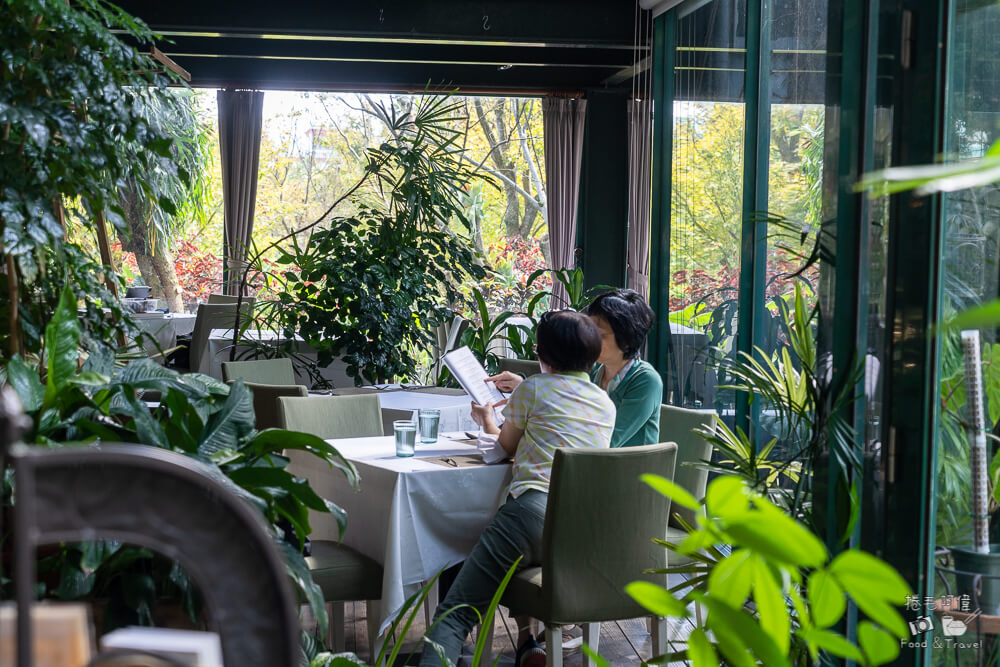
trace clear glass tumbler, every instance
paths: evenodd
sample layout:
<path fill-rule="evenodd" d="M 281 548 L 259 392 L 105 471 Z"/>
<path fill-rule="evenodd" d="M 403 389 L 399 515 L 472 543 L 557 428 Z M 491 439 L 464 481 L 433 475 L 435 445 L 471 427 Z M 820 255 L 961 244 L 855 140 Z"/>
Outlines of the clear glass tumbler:
<path fill-rule="evenodd" d="M 421 443 L 435 443 L 438 439 L 438 435 L 440 419 L 440 409 L 418 409 L 418 420 Z"/>
<path fill-rule="evenodd" d="M 411 457 L 414 455 L 417 427 L 416 421 L 408 420 L 398 420 L 393 422 L 393 429 L 395 438 L 396 454 L 399 457 Z"/>

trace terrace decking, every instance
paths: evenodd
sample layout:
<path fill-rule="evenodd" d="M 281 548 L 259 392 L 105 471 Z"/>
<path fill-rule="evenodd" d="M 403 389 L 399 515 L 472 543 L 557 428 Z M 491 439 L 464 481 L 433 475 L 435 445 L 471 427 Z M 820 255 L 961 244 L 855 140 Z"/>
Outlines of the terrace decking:
<path fill-rule="evenodd" d="M 644 618 L 602 623 L 599 651 L 601 656 L 613 667 L 638 667 L 653 656 L 650 636 Z M 363 659 L 367 659 L 367 639 L 366 608 L 364 602 L 346 602 L 345 609 L 347 651 L 356 653 Z M 500 656 L 498 667 L 512 667 L 516 629 L 513 619 L 509 618 L 505 609 L 494 618 L 493 656 Z M 425 627 L 423 611 L 420 610 L 409 632 L 403 640 L 403 645 L 395 664 L 399 666 L 416 664 Z M 669 652 L 681 650 L 686 647 L 686 639 L 693 626 L 689 621 L 674 619 L 668 622 L 667 648 Z M 569 667 L 583 666 L 585 657 L 578 647 L 570 651 L 564 651 L 564 666 Z M 466 667 L 471 664 L 474 634 L 466 644 L 459 667 Z M 671 577 L 671 586 L 681 581 L 676 575 Z"/>

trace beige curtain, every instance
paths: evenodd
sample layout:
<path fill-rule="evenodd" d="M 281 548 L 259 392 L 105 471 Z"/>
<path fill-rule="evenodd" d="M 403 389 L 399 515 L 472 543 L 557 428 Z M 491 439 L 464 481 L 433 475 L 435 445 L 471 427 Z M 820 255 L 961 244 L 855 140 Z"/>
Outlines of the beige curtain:
<path fill-rule="evenodd" d="M 232 90 L 224 89 L 217 92 L 219 124 L 219 134 L 223 187 L 224 211 L 223 280 L 225 294 L 237 295 L 252 235 L 257 184 L 262 118 L 263 91 Z"/>
<path fill-rule="evenodd" d="M 575 267 L 575 241 L 586 106 L 586 100 L 548 97 L 542 100 L 544 131 L 544 146 L 550 254 L 553 269 Z M 554 299 L 550 307 L 557 308 L 566 305 L 566 292 L 562 285 L 554 279 L 553 284 Z"/>
<path fill-rule="evenodd" d="M 650 198 L 651 175 L 650 170 L 651 146 L 651 103 L 647 100 L 631 100 L 627 103 L 628 117 L 629 153 L 628 157 L 629 171 L 629 201 L 627 267 L 627 286 L 639 292 L 648 302 L 649 274 L 650 226 L 651 205 Z"/>

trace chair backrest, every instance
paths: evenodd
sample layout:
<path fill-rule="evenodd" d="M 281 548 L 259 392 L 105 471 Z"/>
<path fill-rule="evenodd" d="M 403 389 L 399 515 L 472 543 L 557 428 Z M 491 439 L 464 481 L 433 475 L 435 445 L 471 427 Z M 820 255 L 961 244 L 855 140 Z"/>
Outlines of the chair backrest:
<path fill-rule="evenodd" d="M 230 384 L 237 379 L 242 379 L 246 382 L 250 383 L 280 385 L 291 385 L 296 384 L 295 372 L 291 360 L 287 358 L 226 362 L 221 363 L 223 381 Z"/>
<path fill-rule="evenodd" d="M 238 301 L 238 297 L 234 295 L 220 294 L 209 294 L 208 304 L 216 305 L 221 304 L 226 304 L 235 305 Z M 245 296 L 243 299 L 243 304 L 248 307 L 248 311 L 252 309 L 256 298 L 252 296 Z"/>
<path fill-rule="evenodd" d="M 294 384 L 266 384 L 250 382 L 245 382 L 246 386 L 250 389 L 253 395 L 253 402 L 256 421 L 256 427 L 260 430 L 267 428 L 280 428 L 282 423 L 279 408 L 278 399 L 283 396 L 290 397 L 308 397 L 308 391 L 305 386 Z"/>
<path fill-rule="evenodd" d="M 714 428 L 716 416 L 713 410 L 699 410 L 682 408 L 663 404 L 660 411 L 660 437 L 677 443 L 677 464 L 674 478 L 674 482 L 692 494 L 697 500 L 704 499 L 709 471 L 693 465 L 711 459 L 713 446 L 701 436 L 693 431 L 697 428 Z M 681 527 L 674 514 L 680 515 L 687 523 L 695 525 L 695 511 L 678 506 L 673 509 L 670 519 L 671 526 Z"/>
<path fill-rule="evenodd" d="M 234 304 L 199 304 L 197 312 L 189 350 L 190 370 L 194 372 L 208 373 L 210 361 L 207 357 L 208 339 L 213 328 L 233 329 L 236 318 L 236 308 Z"/>
<path fill-rule="evenodd" d="M 282 397 L 278 399 L 282 426 L 287 429 L 314 434 L 324 439 L 375 436 L 383 436 L 383 430 L 380 403 L 377 395 L 354 395 L 352 396 L 328 396 L 303 398 L 295 397 Z"/>
<path fill-rule="evenodd" d="M 652 542 L 652 538 L 665 539 L 670 500 L 640 481 L 640 475 L 651 472 L 672 480 L 677 448 L 673 442 L 626 448 L 561 448 L 555 452 L 543 534 L 542 591 L 544 606 L 552 611 L 552 620 L 597 622 L 649 615 L 623 590 L 627 583 L 641 579 L 665 585 L 666 575 L 643 574 L 644 570 L 667 567 L 667 549 Z"/>
<path fill-rule="evenodd" d="M 99 539 L 118 540 L 153 549 L 178 563 L 197 587 L 204 600 L 208 629 L 219 633 L 225 667 L 259 664 L 289 667 L 299 664 L 300 633 L 295 596 L 290 587 L 284 561 L 260 513 L 214 478 L 210 468 L 189 457 L 167 450 L 147 446 L 102 444 L 99 448 L 44 448 L 17 446 L 11 452 L 18 492 L 15 527 L 15 583 L 20 623 L 34 615 L 27 611 L 35 596 L 35 548 L 38 544 Z M 31 647 L 30 640 L 18 644 Z"/>
<path fill-rule="evenodd" d="M 431 351 L 431 382 L 437 382 L 443 365 L 441 357 L 459 346 L 463 332 L 470 326 L 471 322 L 456 314 L 450 322 L 443 323 L 434 329 L 435 340 L 435 347 Z"/>
<path fill-rule="evenodd" d="M 540 363 L 536 360 L 532 360 L 505 358 L 500 358 L 498 362 L 498 371 L 510 371 L 514 373 L 522 375 L 526 378 L 541 372 Z"/>

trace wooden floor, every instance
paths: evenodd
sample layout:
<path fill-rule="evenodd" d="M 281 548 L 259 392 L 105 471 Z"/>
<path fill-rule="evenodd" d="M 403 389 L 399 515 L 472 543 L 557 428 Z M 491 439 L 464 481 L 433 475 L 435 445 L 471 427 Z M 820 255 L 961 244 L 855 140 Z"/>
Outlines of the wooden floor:
<path fill-rule="evenodd" d="M 602 623 L 598 653 L 614 667 L 638 666 L 653 656 L 650 636 L 644 618 Z M 369 661 L 366 616 L 366 606 L 364 602 L 347 602 L 345 608 L 346 632 L 346 649 Z M 499 667 L 512 667 L 515 649 L 516 627 L 504 608 L 495 618 L 494 627 L 493 656 L 500 656 Z M 421 610 L 403 641 L 396 665 L 413 665 L 419 662 L 420 641 L 425 629 L 424 615 Z M 689 622 L 672 619 L 668 624 L 668 652 L 685 649 L 686 638 L 693 626 Z M 580 648 L 564 652 L 564 666 L 576 667 L 584 664 L 584 656 Z M 459 662 L 458 667 L 470 665 L 474 639 L 470 639 L 465 645 L 464 660 Z"/>

